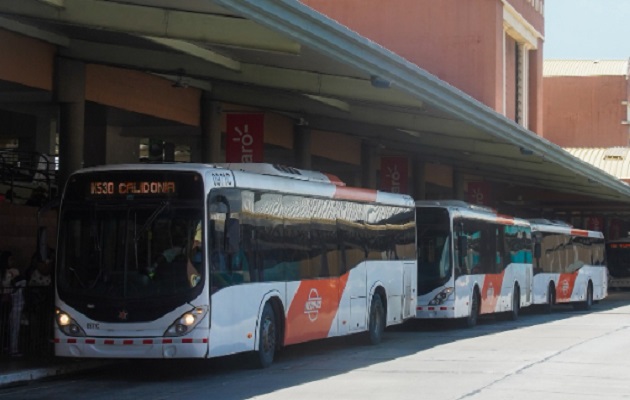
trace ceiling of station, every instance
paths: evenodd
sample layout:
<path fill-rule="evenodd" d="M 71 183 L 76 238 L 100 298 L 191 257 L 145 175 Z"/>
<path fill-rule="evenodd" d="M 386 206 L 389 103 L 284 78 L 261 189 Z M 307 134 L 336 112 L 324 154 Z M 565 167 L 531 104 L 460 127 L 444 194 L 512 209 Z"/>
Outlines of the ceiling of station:
<path fill-rule="evenodd" d="M 154 73 L 210 92 L 215 100 L 265 108 L 307 123 L 312 129 L 339 132 L 367 139 L 390 151 L 419 156 L 426 161 L 453 166 L 465 173 L 480 176 L 487 180 L 527 186 L 559 194 L 576 195 L 588 201 L 611 201 L 623 204 L 630 202 L 630 186 L 575 157 L 502 116 L 427 72 L 294 0 L 118 0 L 0 0 L 0 27 L 56 44 L 59 56 Z M 11 84 L 4 83 L 0 88 L 0 101 L 5 101 L 19 90 Z"/>

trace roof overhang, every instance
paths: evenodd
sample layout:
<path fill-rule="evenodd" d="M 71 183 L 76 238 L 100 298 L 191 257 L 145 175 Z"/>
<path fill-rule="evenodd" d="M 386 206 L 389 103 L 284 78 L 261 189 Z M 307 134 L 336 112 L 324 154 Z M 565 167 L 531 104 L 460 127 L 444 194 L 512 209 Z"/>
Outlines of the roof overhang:
<path fill-rule="evenodd" d="M 175 79 L 183 73 L 192 84 L 209 91 L 215 100 L 266 108 L 307 122 L 311 128 L 345 133 L 369 140 L 389 150 L 415 156 L 426 161 L 450 165 L 461 172 L 482 177 L 487 180 L 521 185 L 557 193 L 576 194 L 590 199 L 629 203 L 630 185 L 582 161 L 560 148 L 522 127 L 410 62 L 295 0 L 208 0 L 204 1 L 132 0 L 125 1 L 79 0 L 0 0 L 0 27 L 56 43 L 60 56 L 151 72 Z M 11 93 L 0 93 L 0 104 L 10 102 Z"/>

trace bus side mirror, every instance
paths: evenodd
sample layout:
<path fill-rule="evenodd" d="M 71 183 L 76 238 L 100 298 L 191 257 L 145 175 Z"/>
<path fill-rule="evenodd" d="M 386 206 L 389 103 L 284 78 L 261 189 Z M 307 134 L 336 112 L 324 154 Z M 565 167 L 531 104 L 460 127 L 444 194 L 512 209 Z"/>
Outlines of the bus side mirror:
<path fill-rule="evenodd" d="M 216 213 L 227 214 L 229 211 L 227 204 L 223 202 L 212 202 L 209 206 L 208 212 L 211 213 Z"/>
<path fill-rule="evenodd" d="M 226 222 L 226 231 L 227 235 L 226 240 L 226 247 L 228 253 L 234 253 L 238 251 L 240 247 L 240 224 L 238 219 L 232 218 L 228 218 Z"/>
<path fill-rule="evenodd" d="M 537 242 L 534 245 L 534 257 L 535 259 L 539 259 L 541 256 L 541 244 Z"/>
<path fill-rule="evenodd" d="M 467 236 L 463 235 L 459 235 L 461 236 L 458 236 L 458 249 L 460 250 L 460 254 L 465 254 L 465 252 L 468 248 Z"/>
<path fill-rule="evenodd" d="M 466 258 L 467 252 L 468 247 L 467 236 L 463 235 L 459 235 L 457 239 L 458 240 L 459 258 L 459 266 L 463 266 Z"/>

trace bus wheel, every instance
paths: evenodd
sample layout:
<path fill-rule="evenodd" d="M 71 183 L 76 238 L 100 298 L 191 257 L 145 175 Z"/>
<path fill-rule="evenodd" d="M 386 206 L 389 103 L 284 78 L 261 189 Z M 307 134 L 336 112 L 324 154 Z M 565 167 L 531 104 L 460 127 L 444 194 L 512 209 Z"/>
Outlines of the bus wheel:
<path fill-rule="evenodd" d="M 518 285 L 515 285 L 514 289 L 513 298 L 512 310 L 508 313 L 508 316 L 509 320 L 514 321 L 518 319 L 520 311 L 520 290 Z"/>
<path fill-rule="evenodd" d="M 261 368 L 269 367 L 272 363 L 274 358 L 277 343 L 276 324 L 275 314 L 271 305 L 268 301 L 264 307 L 259 328 L 259 346 L 256 359 L 257 365 Z"/>
<path fill-rule="evenodd" d="M 377 292 L 373 296 L 370 308 L 369 319 L 368 342 L 373 345 L 379 344 L 382 340 L 385 328 L 386 322 L 385 312 L 381 298 L 381 297 Z"/>
<path fill-rule="evenodd" d="M 464 320 L 464 326 L 470 328 L 475 327 L 478 321 L 480 306 L 479 295 L 476 289 L 473 293 L 471 301 L 471 309 L 469 314 Z"/>
<path fill-rule="evenodd" d="M 547 302 L 543 307 L 543 312 L 547 314 L 551 313 L 553 305 L 555 304 L 555 288 L 554 286 L 551 282 L 549 285 L 547 297 Z"/>
<path fill-rule="evenodd" d="M 590 310 L 593 304 L 593 290 L 592 283 L 589 281 L 587 289 L 586 297 L 585 301 L 577 303 L 574 303 L 573 307 L 577 310 Z"/>

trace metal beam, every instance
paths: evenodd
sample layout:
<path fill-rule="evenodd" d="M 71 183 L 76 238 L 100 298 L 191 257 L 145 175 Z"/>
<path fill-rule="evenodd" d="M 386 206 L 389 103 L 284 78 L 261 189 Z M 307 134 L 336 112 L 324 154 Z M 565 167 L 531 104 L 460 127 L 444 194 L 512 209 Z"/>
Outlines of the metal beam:
<path fill-rule="evenodd" d="M 218 65 L 234 71 L 241 72 L 241 64 L 237 61 L 201 47 L 184 41 L 166 38 L 162 38 L 150 36 L 143 36 L 143 38 L 166 47 L 202 60 L 203 61 Z"/>
<path fill-rule="evenodd" d="M 64 0 L 36 0 L 44 4 L 57 8 L 63 8 L 64 6 Z"/>
<path fill-rule="evenodd" d="M 65 36 L 50 32 L 28 24 L 22 23 L 6 17 L 0 17 L 0 27 L 10 31 L 47 42 L 58 46 L 67 47 L 70 43 L 70 39 Z"/>
<path fill-rule="evenodd" d="M 152 7 L 97 0 L 64 0 L 61 7 L 50 7 L 50 2 L 43 3 L 35 0 L 0 0 L 0 14 L 35 18 L 60 23 L 118 32 L 128 33 L 173 39 L 199 41 L 238 47 L 293 54 L 300 54 L 300 44 L 259 24 L 246 19 Z"/>

